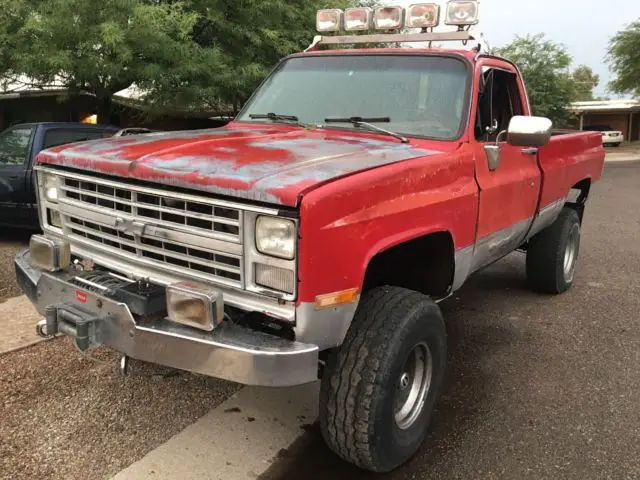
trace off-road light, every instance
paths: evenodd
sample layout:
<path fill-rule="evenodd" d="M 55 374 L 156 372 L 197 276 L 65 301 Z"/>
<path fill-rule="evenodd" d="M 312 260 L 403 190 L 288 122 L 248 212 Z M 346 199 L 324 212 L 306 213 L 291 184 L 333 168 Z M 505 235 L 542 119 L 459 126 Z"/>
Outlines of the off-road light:
<path fill-rule="evenodd" d="M 316 24 L 316 28 L 318 32 L 338 32 L 342 30 L 344 16 L 344 12 L 339 9 L 326 9 L 317 11 Z"/>
<path fill-rule="evenodd" d="M 224 319 L 224 307 L 221 293 L 203 286 L 189 282 L 183 282 L 170 285 L 166 288 L 166 297 L 168 316 L 169 320 L 177 323 L 207 331 L 211 331 Z"/>
<path fill-rule="evenodd" d="M 29 247 L 32 264 L 37 267 L 45 271 L 53 272 L 65 269 L 69 267 L 71 260 L 70 246 L 69 242 L 61 240 L 49 238 L 42 235 L 33 235 L 30 240 L 30 245 Z"/>
<path fill-rule="evenodd" d="M 447 11 L 445 21 L 445 25 L 455 25 L 459 26 L 474 25 L 478 23 L 478 18 L 479 4 L 477 1 L 455 0 L 450 0 L 447 5 Z"/>
<path fill-rule="evenodd" d="M 293 294 L 295 290 L 295 276 L 293 271 L 288 269 L 273 266 L 260 263 L 254 263 L 254 284 L 274 290 L 283 292 Z"/>
<path fill-rule="evenodd" d="M 410 5 L 407 10 L 406 26 L 410 28 L 432 28 L 438 26 L 440 19 L 440 5 L 433 3 L 421 3 Z"/>
<path fill-rule="evenodd" d="M 402 28 L 404 24 L 405 11 L 403 7 L 397 6 L 387 6 L 376 8 L 374 16 L 374 27 L 378 30 L 396 30 Z"/>
<path fill-rule="evenodd" d="M 372 25 L 373 11 L 371 8 L 361 7 L 363 8 L 351 8 L 346 10 L 345 13 L 344 25 L 346 31 L 366 31 L 370 30 Z"/>

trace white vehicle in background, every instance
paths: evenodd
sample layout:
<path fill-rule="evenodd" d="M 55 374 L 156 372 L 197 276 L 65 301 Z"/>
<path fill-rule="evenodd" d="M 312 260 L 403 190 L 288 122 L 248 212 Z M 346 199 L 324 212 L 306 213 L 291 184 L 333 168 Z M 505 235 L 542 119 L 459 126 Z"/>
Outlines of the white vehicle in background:
<path fill-rule="evenodd" d="M 605 147 L 610 146 L 619 147 L 624 141 L 624 136 L 622 132 L 614 130 L 608 125 L 587 125 L 583 130 L 590 131 L 596 131 L 601 132 L 602 136 L 603 144 Z"/>

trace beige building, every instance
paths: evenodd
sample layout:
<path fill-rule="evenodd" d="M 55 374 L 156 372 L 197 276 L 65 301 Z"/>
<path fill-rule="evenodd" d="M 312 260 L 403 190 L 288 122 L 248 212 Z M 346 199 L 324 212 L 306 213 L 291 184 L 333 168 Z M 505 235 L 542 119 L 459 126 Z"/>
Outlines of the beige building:
<path fill-rule="evenodd" d="M 570 107 L 570 111 L 578 116 L 579 120 L 580 130 L 590 125 L 609 125 L 611 129 L 623 132 L 626 141 L 640 141 L 640 100 L 611 100 L 609 101 L 596 101 L 576 102 Z"/>

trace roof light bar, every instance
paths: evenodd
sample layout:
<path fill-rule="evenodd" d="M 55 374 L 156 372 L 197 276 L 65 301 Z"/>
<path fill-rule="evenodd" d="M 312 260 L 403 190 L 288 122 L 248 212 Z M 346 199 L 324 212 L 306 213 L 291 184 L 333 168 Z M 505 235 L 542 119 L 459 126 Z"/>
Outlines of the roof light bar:
<path fill-rule="evenodd" d="M 318 32 L 338 32 L 343 29 L 344 13 L 341 9 L 326 9 L 317 11 L 316 24 L 316 28 Z"/>
<path fill-rule="evenodd" d="M 401 28 L 404 26 L 405 16 L 405 9 L 400 6 L 384 6 L 382 7 L 377 7 L 374 16 L 374 28 L 377 30 L 396 30 Z"/>
<path fill-rule="evenodd" d="M 478 18 L 479 2 L 474 0 L 452 0 L 448 2 L 445 23 L 447 25 L 465 26 L 470 25 L 476 25 L 478 22 Z"/>
<path fill-rule="evenodd" d="M 440 5 L 433 3 L 421 3 L 419 4 L 413 4 L 408 7 L 406 19 L 406 26 L 410 28 L 433 28 L 439 25 L 440 19 Z"/>
<path fill-rule="evenodd" d="M 373 16 L 373 9 L 366 7 L 360 8 L 350 8 L 345 11 L 344 27 L 346 31 L 367 31 L 371 29 Z"/>

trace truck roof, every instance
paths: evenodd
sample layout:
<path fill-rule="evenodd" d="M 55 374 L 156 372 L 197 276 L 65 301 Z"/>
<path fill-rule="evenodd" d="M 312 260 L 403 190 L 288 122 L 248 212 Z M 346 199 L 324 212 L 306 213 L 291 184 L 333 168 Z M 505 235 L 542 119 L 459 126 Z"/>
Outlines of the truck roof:
<path fill-rule="evenodd" d="M 11 125 L 13 127 L 17 126 L 36 127 L 42 127 L 46 129 L 68 127 L 92 129 L 101 130 L 111 130 L 118 131 L 119 128 L 111 125 L 95 124 L 90 124 L 79 122 L 26 122 L 28 123 L 23 123 Z"/>
<path fill-rule="evenodd" d="M 328 55 L 352 55 L 375 54 L 393 54 L 397 55 L 418 54 L 458 55 L 466 58 L 472 61 L 478 55 L 477 51 L 461 49 L 431 48 L 367 48 L 363 49 L 341 49 L 319 50 L 311 50 L 304 52 L 300 52 L 292 54 L 287 58 L 296 57 Z"/>

